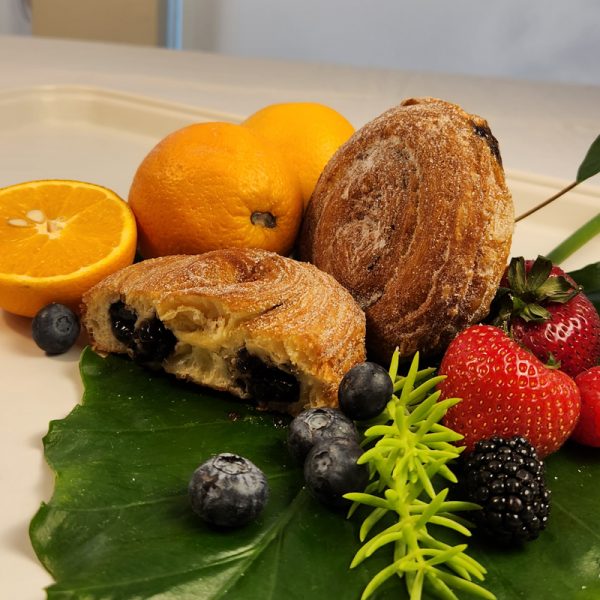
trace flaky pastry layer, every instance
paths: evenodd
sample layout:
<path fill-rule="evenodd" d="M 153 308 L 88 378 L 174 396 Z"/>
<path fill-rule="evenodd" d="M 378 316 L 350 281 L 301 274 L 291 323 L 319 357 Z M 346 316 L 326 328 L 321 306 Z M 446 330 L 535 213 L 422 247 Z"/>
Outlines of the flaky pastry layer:
<path fill-rule="evenodd" d="M 109 309 L 118 302 L 136 314 L 136 328 L 146 320 L 156 318 L 177 338 L 174 349 L 160 364 L 165 371 L 202 385 L 232 393 L 242 398 L 251 398 L 248 382 L 253 365 L 278 370 L 295 378 L 300 386 L 298 398 L 253 398 L 262 406 L 294 414 L 307 407 L 337 406 L 337 389 L 343 374 L 355 364 L 365 359 L 365 315 L 348 292 L 331 277 L 313 266 L 261 250 L 228 249 L 195 256 L 168 256 L 137 263 L 110 276 L 90 290 L 83 298 L 82 321 L 88 332 L 94 349 L 103 353 L 132 353 L 132 345 L 121 342 L 115 337 Z"/>
<path fill-rule="evenodd" d="M 467 113 L 456 105 L 433 98 L 407 99 L 358 130 L 333 156 L 317 183 L 306 213 L 300 240 L 300 257 L 334 276 L 349 291 L 367 314 L 367 348 L 385 364 L 397 346 L 402 357 L 408 357 L 418 350 L 430 354 L 441 352 L 457 332 L 486 316 L 507 261 L 513 229 L 513 203 L 505 182 L 498 144 L 484 119 Z"/>

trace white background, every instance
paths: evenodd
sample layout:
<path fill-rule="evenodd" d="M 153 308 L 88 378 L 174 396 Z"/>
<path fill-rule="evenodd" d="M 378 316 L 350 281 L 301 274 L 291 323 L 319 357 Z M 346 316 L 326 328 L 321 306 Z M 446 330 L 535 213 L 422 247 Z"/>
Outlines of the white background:
<path fill-rule="evenodd" d="M 306 0 L 295 2 L 280 0 L 184 0 L 183 48 L 208 50 L 228 54 L 330 62 L 361 66 L 499 76 L 600 85 L 600 2 L 596 0 L 440 0 Z"/>
<path fill-rule="evenodd" d="M 257 0 L 171 0 L 183 4 L 183 48 L 241 56 L 287 59 L 381 68 L 508 77 L 535 80 L 600 85 L 600 1 L 595 0 L 447 0 Z M 26 18 L 28 0 L 0 0 L 0 34 L 28 34 L 30 26 Z"/>

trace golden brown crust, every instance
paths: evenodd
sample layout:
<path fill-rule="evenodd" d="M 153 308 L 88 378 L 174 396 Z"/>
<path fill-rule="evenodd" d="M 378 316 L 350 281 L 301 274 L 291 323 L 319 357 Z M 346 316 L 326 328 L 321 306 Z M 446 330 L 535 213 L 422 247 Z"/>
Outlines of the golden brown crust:
<path fill-rule="evenodd" d="M 169 256 L 144 261 L 117 272 L 90 290 L 83 298 L 83 322 L 89 333 L 94 349 L 100 352 L 128 352 L 127 346 L 116 340 L 112 332 L 108 309 L 111 304 L 120 300 L 136 312 L 139 321 L 156 316 L 176 335 L 178 341 L 174 354 L 162 364 L 167 372 L 247 398 L 246 390 L 236 384 L 234 370 L 237 353 L 243 348 L 269 364 L 282 367 L 296 375 L 301 384 L 300 401 L 293 404 L 267 403 L 269 407 L 294 413 L 306 406 L 336 406 L 337 388 L 343 374 L 356 363 L 365 359 L 365 315 L 347 291 L 331 277 L 313 266 L 261 250 L 230 249 L 211 252 L 197 256 Z"/>
<path fill-rule="evenodd" d="M 512 199 L 505 183 L 498 145 L 484 119 L 466 113 L 459 106 L 431 98 L 406 100 L 358 130 L 329 162 L 317 184 L 306 213 L 300 240 L 300 256 L 336 277 L 352 294 L 367 314 L 367 348 L 382 360 L 387 360 L 397 345 L 403 358 L 418 350 L 428 353 L 440 352 L 459 330 L 484 317 L 497 287 L 509 253 L 513 227 Z"/>

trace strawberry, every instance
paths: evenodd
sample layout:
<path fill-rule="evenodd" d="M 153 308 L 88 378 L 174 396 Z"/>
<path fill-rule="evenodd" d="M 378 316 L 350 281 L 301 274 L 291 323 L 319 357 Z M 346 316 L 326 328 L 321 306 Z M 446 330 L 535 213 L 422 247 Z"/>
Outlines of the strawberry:
<path fill-rule="evenodd" d="M 556 451 L 567 439 L 575 427 L 580 411 L 580 393 L 573 379 L 560 370 L 546 366 L 530 352 L 508 337 L 502 329 L 489 325 L 474 325 L 460 332 L 450 344 L 442 360 L 439 372 L 447 378 L 439 384 L 442 399 L 453 397 L 463 398 L 461 402 L 449 409 L 444 424 L 464 436 L 464 442 L 469 452 L 477 441 L 495 436 L 507 437 L 522 436 L 528 439 L 541 457 Z"/>
<path fill-rule="evenodd" d="M 576 427 L 571 436 L 572 439 L 582 444 L 595 447 L 600 447 L 600 366 L 596 366 L 580 374 L 574 379 L 580 391 L 581 399 L 581 412 L 579 420 Z"/>
<path fill-rule="evenodd" d="M 511 336 L 517 341 L 531 350 L 540 360 L 558 365 L 560 369 L 573 377 L 597 364 L 600 360 L 600 317 L 591 301 L 566 273 L 547 259 L 539 256 L 535 261 L 526 261 L 521 257 L 512 259 L 503 280 L 495 303 L 499 308 L 499 314 L 493 324 L 506 326 Z"/>

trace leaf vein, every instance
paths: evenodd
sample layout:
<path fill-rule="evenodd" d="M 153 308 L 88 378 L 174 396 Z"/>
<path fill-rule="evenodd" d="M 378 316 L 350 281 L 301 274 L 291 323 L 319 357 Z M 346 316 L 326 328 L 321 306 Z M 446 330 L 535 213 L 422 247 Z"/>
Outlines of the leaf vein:
<path fill-rule="evenodd" d="M 553 506 L 563 512 L 576 522 L 578 525 L 587 531 L 594 537 L 600 541 L 600 533 L 594 530 L 584 521 L 575 515 L 564 506 L 560 503 L 553 499 Z"/>

